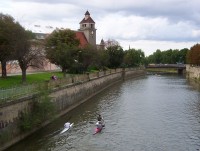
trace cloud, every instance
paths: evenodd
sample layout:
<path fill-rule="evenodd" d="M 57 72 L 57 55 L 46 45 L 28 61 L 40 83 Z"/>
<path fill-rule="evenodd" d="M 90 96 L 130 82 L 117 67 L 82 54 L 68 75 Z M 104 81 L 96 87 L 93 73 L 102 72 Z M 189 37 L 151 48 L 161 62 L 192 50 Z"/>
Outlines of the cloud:
<path fill-rule="evenodd" d="M 107 38 L 112 38 L 116 37 L 117 39 L 126 40 L 132 39 L 133 40 L 148 40 L 169 41 L 181 41 L 179 42 L 191 41 L 200 39 L 200 38 L 199 34 L 194 34 L 199 30 L 192 30 L 196 27 L 189 22 L 181 22 L 183 21 L 171 23 L 167 18 L 159 18 L 161 17 L 154 18 L 135 16 L 130 16 L 126 17 L 120 14 L 110 14 L 98 21 L 97 27 L 99 28 L 100 32 L 100 36 L 107 35 L 106 39 Z"/>
<path fill-rule="evenodd" d="M 150 51 L 154 50 L 157 45 L 157 49 L 174 48 L 188 47 L 200 41 L 200 8 L 199 10 L 200 0 L 126 0 L 122 1 L 110 0 L 87 0 L 87 2 L 82 0 L 8 0 L 6 1 L 0 2 L 1 12 L 11 15 L 24 26 L 28 29 L 33 29 L 35 25 L 41 25 L 42 28 L 47 26 L 69 28 L 75 30 L 79 29 L 79 23 L 83 18 L 86 10 L 89 10 L 91 16 L 96 23 L 97 33 L 97 42 L 98 44 L 103 37 L 104 40 L 111 39 L 116 39 L 124 48 L 128 48 L 129 44 L 138 48 L 143 48 Z"/>

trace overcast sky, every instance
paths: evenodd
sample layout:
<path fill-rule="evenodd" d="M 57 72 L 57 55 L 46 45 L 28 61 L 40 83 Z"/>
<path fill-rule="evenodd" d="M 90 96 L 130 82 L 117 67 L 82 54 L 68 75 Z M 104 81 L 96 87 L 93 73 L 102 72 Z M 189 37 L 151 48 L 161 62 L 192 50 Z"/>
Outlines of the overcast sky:
<path fill-rule="evenodd" d="M 88 10 L 96 24 L 97 32 L 97 45 L 103 37 L 104 40 L 113 39 L 118 41 L 125 51 L 130 47 L 131 48 L 142 49 L 147 57 L 158 49 L 163 50 L 189 48 L 200 41 L 200 0 L 121 0 L 123 1 L 117 0 L 0 0 L 0 9 L 1 13 L 10 15 L 16 19 L 19 23 L 27 29 L 35 30 L 35 25 L 41 25 L 41 30 L 45 30 L 47 26 L 51 26 L 54 28 L 58 27 L 69 28 L 73 30 L 79 30 L 79 23 L 84 17 L 85 12 Z"/>

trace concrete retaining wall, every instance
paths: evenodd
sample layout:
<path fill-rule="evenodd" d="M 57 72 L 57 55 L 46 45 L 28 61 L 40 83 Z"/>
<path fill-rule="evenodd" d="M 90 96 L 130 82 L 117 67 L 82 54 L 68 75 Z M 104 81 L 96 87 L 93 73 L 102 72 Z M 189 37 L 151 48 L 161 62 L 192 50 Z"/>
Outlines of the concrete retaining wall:
<path fill-rule="evenodd" d="M 187 78 L 192 79 L 196 80 L 194 79 L 200 79 L 200 66 L 196 66 L 186 65 L 186 71 L 187 75 L 186 73 L 187 77 Z"/>

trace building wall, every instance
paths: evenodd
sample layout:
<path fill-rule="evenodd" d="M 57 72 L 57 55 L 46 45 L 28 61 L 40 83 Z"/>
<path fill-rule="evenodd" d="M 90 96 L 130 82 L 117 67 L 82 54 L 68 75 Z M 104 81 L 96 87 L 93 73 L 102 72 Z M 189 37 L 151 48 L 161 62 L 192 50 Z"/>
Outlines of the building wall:
<path fill-rule="evenodd" d="M 30 67 L 27 69 L 27 73 L 29 73 L 41 71 L 49 71 L 60 70 L 60 68 L 54 64 L 51 63 L 47 61 L 44 61 L 44 66 L 41 68 L 34 68 Z M 7 74 L 15 74 L 22 73 L 21 70 L 21 69 L 17 63 L 7 63 L 6 70 L 7 68 Z M 1 63 L 0 66 L 0 75 L 2 72 Z"/>

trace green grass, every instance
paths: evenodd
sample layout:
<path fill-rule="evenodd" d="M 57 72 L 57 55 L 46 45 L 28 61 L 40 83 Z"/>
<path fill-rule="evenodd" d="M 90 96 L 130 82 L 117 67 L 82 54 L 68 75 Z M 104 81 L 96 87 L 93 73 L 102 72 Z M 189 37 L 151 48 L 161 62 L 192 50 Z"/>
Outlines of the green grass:
<path fill-rule="evenodd" d="M 44 82 L 45 81 L 50 80 L 51 76 L 54 75 L 58 77 L 58 78 L 62 78 L 63 77 L 63 73 L 59 72 L 45 72 L 43 73 L 37 73 L 31 74 L 27 74 L 27 84 L 36 83 Z M 0 88 L 7 88 L 15 86 L 18 86 L 22 84 L 22 76 L 20 75 L 12 75 L 14 76 L 9 76 L 6 78 L 0 78 Z"/>

